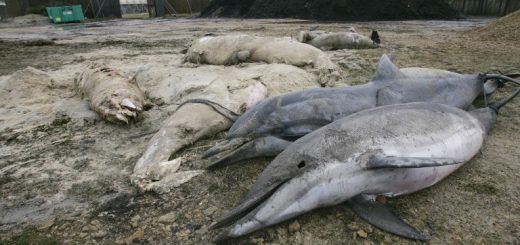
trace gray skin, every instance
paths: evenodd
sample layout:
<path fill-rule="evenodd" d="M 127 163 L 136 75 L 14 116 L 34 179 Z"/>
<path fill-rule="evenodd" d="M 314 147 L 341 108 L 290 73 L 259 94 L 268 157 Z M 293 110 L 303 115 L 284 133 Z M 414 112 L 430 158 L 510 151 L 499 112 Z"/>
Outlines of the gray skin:
<path fill-rule="evenodd" d="M 257 157 L 275 156 L 282 151 L 295 140 L 321 127 L 344 117 L 360 111 L 380 106 L 421 101 L 446 104 L 463 109 L 469 108 L 476 97 L 484 92 L 490 95 L 497 87 L 497 82 L 489 81 L 484 84 L 479 75 L 465 75 L 441 70 L 418 68 L 398 69 L 387 56 L 383 55 L 378 65 L 376 73 L 371 82 L 363 85 L 337 88 L 315 88 L 281 95 L 264 100 L 238 118 L 228 132 L 226 140 L 210 149 L 202 156 L 206 158 L 219 154 L 209 165 L 209 168 L 226 165 L 242 160 Z"/>
<path fill-rule="evenodd" d="M 426 188 L 438 182 L 460 167 L 478 153 L 488 132 L 494 125 L 497 113 L 501 106 L 518 94 L 520 90 L 501 103 L 468 112 L 454 107 L 440 104 L 419 102 L 378 107 L 356 113 L 325 126 L 297 140 L 276 157 L 272 162 L 260 175 L 244 199 L 233 209 L 213 224 L 212 228 L 222 227 L 238 219 L 235 223 L 223 230 L 216 238 L 217 242 L 244 235 L 259 229 L 278 223 L 320 207 L 335 205 L 347 201 L 355 212 L 370 223 L 386 231 L 412 239 L 425 240 L 430 239 L 418 230 L 407 224 L 388 208 L 374 201 L 376 196 L 382 195 L 391 197 L 411 193 Z"/>

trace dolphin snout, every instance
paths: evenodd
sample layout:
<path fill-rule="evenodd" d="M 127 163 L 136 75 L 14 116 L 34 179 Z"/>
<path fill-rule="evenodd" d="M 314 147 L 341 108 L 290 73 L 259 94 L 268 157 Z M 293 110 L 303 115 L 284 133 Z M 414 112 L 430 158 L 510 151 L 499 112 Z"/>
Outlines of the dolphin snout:
<path fill-rule="evenodd" d="M 224 230 L 226 231 L 221 232 L 214 238 L 213 242 L 219 244 L 217 243 L 221 243 L 232 238 L 229 234 L 229 229 Z"/>
<path fill-rule="evenodd" d="M 282 183 L 272 183 L 256 191 L 251 190 L 248 194 L 240 204 L 221 217 L 208 228 L 210 229 L 216 229 L 227 225 L 239 219 L 252 210 L 265 200 L 271 196 L 285 181 L 280 182 Z M 230 230 L 229 228 L 225 230 Z"/>
<path fill-rule="evenodd" d="M 205 152 L 202 157 L 202 159 L 206 159 L 215 155 L 219 154 L 223 152 L 235 150 L 241 146 L 245 143 L 249 141 L 249 139 L 245 138 L 231 138 L 219 143 Z"/>

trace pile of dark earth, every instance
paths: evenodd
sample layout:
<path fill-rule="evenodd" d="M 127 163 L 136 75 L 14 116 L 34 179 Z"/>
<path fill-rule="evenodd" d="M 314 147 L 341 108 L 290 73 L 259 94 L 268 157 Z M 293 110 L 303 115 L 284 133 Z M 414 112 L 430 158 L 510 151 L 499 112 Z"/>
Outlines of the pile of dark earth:
<path fill-rule="evenodd" d="M 392 20 L 415 19 L 449 19 L 460 18 L 462 15 L 443 0 L 286 0 L 282 1 L 276 0 L 213 0 L 209 6 L 201 13 L 201 17 L 221 17 L 244 18 L 290 18 L 324 20 Z"/>

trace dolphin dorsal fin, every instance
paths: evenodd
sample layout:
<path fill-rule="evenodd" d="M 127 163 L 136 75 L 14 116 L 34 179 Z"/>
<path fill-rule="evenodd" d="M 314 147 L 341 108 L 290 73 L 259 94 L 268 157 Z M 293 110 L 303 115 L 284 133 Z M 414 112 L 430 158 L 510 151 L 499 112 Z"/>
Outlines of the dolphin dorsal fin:
<path fill-rule="evenodd" d="M 406 76 L 396 65 L 392 63 L 391 59 L 385 54 L 381 57 L 379 62 L 374 76 L 372 80 L 375 82 L 388 80 L 400 78 L 405 78 Z"/>

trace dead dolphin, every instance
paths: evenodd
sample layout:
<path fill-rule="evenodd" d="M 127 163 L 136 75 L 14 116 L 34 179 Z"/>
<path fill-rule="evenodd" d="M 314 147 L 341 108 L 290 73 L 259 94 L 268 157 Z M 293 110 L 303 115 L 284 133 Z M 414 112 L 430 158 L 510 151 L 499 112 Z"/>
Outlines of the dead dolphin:
<path fill-rule="evenodd" d="M 198 140 L 229 129 L 236 118 L 269 95 L 274 95 L 298 89 L 317 86 L 317 77 L 299 68 L 290 65 L 280 64 L 262 64 L 260 65 L 246 65 L 238 67 L 203 66 L 195 68 L 175 67 L 170 68 L 166 71 L 156 65 L 144 67 L 137 74 L 138 81 L 148 87 L 147 93 L 152 100 L 164 103 L 159 109 L 171 114 L 159 130 L 150 140 L 148 145 L 134 167 L 134 172 L 130 179 L 142 191 L 166 192 L 202 171 L 173 171 L 167 168 L 177 169 L 183 161 L 170 162 L 174 154 L 181 149 L 194 143 Z"/>
<path fill-rule="evenodd" d="M 217 159 L 209 163 L 209 168 L 220 166 L 242 160 L 256 157 L 275 156 L 294 140 L 336 120 L 357 112 L 379 106 L 422 101 L 446 104 L 467 110 L 477 96 L 483 92 L 487 94 L 492 93 L 497 87 L 497 81 L 488 79 L 502 78 L 516 81 L 506 77 L 495 75 L 466 75 L 434 69 L 417 68 L 399 69 L 391 62 L 388 56 L 383 55 L 379 63 L 374 77 L 371 82 L 362 85 L 338 88 L 319 88 L 300 91 L 269 98 L 258 104 L 252 109 L 238 118 L 228 132 L 226 140 L 210 149 L 202 156 L 207 158 L 218 154 Z"/>
<path fill-rule="evenodd" d="M 204 171 L 190 171 L 176 172 L 183 159 L 176 159 L 168 161 L 172 154 L 206 136 L 213 135 L 230 127 L 232 123 L 238 116 L 238 112 L 225 107 L 215 102 L 204 99 L 190 99 L 185 101 L 177 107 L 176 111 L 165 121 L 159 131 L 151 138 L 147 148 L 134 167 L 134 172 L 131 177 L 131 182 L 142 191 L 154 191 L 159 193 L 163 193 L 181 184 L 202 173 Z M 244 86 L 240 91 L 235 91 L 235 98 L 240 98 L 243 103 L 235 106 L 247 110 L 259 101 L 266 97 L 267 91 L 264 85 L 258 82 L 254 82 L 248 86 Z"/>
<path fill-rule="evenodd" d="M 86 68 L 74 81 L 77 90 L 82 97 L 87 97 L 91 109 L 110 122 L 128 124 L 130 121 L 138 119 L 144 108 L 151 105 L 145 101 L 145 96 L 134 77 L 129 77 L 125 75 L 120 71 L 109 67 L 103 64 L 97 64 L 93 63 Z"/>
<path fill-rule="evenodd" d="M 335 205 L 347 201 L 358 215 L 372 224 L 388 232 L 412 239 L 427 240 L 428 237 L 399 218 L 387 207 L 374 201 L 376 196 L 380 195 L 392 197 L 415 192 L 435 184 L 463 165 L 478 153 L 488 132 L 494 125 L 498 111 L 504 104 L 519 93 L 520 89 L 507 99 L 484 108 L 468 112 L 455 107 L 441 104 L 421 102 L 383 106 L 356 113 L 325 126 L 301 138 L 292 144 L 273 160 L 271 164 L 260 174 L 257 180 L 241 203 L 213 224 L 213 228 L 222 227 L 239 218 L 240 219 L 217 235 L 216 242 L 244 235 L 259 229 L 278 223 L 320 207 Z"/>
<path fill-rule="evenodd" d="M 186 52 L 185 61 L 200 64 L 229 65 L 248 62 L 282 63 L 302 67 L 310 66 L 319 76 L 322 86 L 330 81 L 335 81 L 341 78 L 341 70 L 335 63 L 331 61 L 327 54 L 319 49 L 307 44 L 296 41 L 289 38 L 259 37 L 247 35 L 228 35 L 224 36 L 207 36 L 194 41 Z"/>
<path fill-rule="evenodd" d="M 368 37 L 362 35 L 352 30 L 347 32 L 335 32 L 313 31 L 302 31 L 298 33 L 297 41 L 309 44 L 322 50 L 350 49 L 362 49 L 377 48 L 381 45 L 375 42 L 379 39 L 372 39 Z M 378 32 L 374 31 L 373 35 Z"/>
<path fill-rule="evenodd" d="M 286 38 L 259 37 L 247 35 L 229 35 L 225 36 L 212 36 L 204 37 L 194 41 L 190 48 L 187 51 L 185 58 L 187 62 L 204 64 L 227 65 L 236 64 L 244 62 L 284 63 L 296 66 L 311 66 L 315 68 L 323 68 L 333 70 L 337 70 L 337 66 L 333 63 L 325 53 L 315 47 Z"/>

